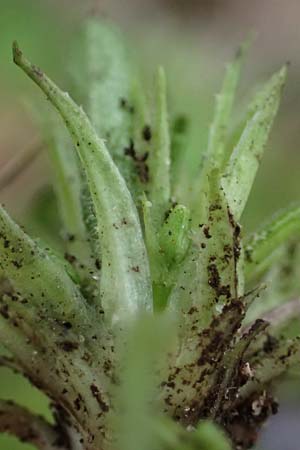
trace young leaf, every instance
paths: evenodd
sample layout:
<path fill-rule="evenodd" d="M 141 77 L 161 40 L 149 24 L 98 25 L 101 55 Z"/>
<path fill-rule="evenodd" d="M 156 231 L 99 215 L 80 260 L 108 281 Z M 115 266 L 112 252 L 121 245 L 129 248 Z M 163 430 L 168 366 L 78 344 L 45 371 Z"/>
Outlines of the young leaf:
<path fill-rule="evenodd" d="M 222 172 L 227 156 L 225 153 L 229 127 L 236 91 L 240 75 L 242 60 L 249 43 L 245 43 L 239 49 L 233 62 L 227 66 L 225 77 L 221 91 L 217 96 L 213 121 L 210 127 L 207 149 L 203 157 L 201 165 L 201 170 L 197 184 L 193 195 L 194 199 L 193 201 L 194 205 L 193 218 L 194 226 L 197 227 L 197 223 L 205 221 L 206 208 L 208 207 L 206 200 L 208 189 L 209 191 L 210 175 L 211 171 L 216 170 Z"/>
<path fill-rule="evenodd" d="M 138 80 L 135 80 L 131 89 L 132 95 L 132 102 L 134 111 L 132 123 L 132 133 L 133 139 L 136 149 L 138 156 L 142 156 L 149 151 L 149 147 L 153 138 L 152 134 L 150 114 L 146 96 L 144 92 L 143 88 Z"/>
<path fill-rule="evenodd" d="M 286 77 L 286 66 L 273 76 L 272 83 L 267 84 L 263 95 L 264 103 L 257 105 L 257 109 L 252 118 L 248 121 L 237 145 L 227 165 L 222 183 L 228 200 L 229 206 L 236 220 L 239 220 L 245 206 L 257 172 L 268 138 L 273 122 L 279 106 L 281 93 Z"/>
<path fill-rule="evenodd" d="M 188 233 L 189 231 L 189 224 L 190 212 L 184 205 L 176 205 L 170 212 L 167 218 L 163 224 L 159 236 L 159 241 L 161 250 L 164 255 L 168 265 L 173 266 L 180 263 L 184 258 L 187 252 L 190 242 Z"/>
<path fill-rule="evenodd" d="M 186 117 L 181 114 L 173 119 L 171 126 L 171 164 L 170 168 L 171 172 L 171 191 L 172 197 L 176 198 L 176 199 L 180 197 L 180 190 L 182 187 L 182 180 L 184 172 L 185 166 L 186 147 L 188 146 L 188 141 L 189 123 Z"/>
<path fill-rule="evenodd" d="M 126 150 L 126 154 L 132 158 L 135 170 L 135 176 L 133 180 L 133 190 L 136 198 L 139 198 L 146 189 L 149 181 L 149 166 L 148 164 L 149 154 L 152 149 L 153 137 L 152 124 L 149 109 L 147 102 L 146 96 L 140 83 L 136 80 L 135 80 L 132 87 L 132 107 L 134 111 L 132 123 L 132 128 L 131 133 L 132 137 L 132 141 Z"/>
<path fill-rule="evenodd" d="M 155 121 L 153 139 L 153 143 L 149 157 L 150 176 L 149 193 L 149 198 L 152 202 L 154 206 L 154 220 L 157 224 L 159 226 L 163 218 L 163 214 L 167 211 L 170 199 L 170 139 L 168 117 L 166 93 L 166 82 L 164 70 L 160 67 L 157 72 L 156 85 L 156 98 Z"/>
<path fill-rule="evenodd" d="M 178 270 L 178 263 L 182 261 L 187 253 L 190 242 L 189 231 L 189 210 L 182 205 L 177 205 L 169 211 L 169 215 L 158 232 L 153 222 L 153 206 L 151 202 L 147 200 L 145 194 L 142 200 L 142 205 L 145 237 L 150 264 L 153 288 L 154 308 L 157 310 L 163 310 L 167 303 L 168 296 L 172 287 L 175 283 Z"/>
<path fill-rule="evenodd" d="M 88 233 L 84 221 L 82 202 L 81 198 L 83 187 L 82 175 L 80 170 L 78 158 L 66 130 L 63 128 L 63 124 L 57 122 L 54 117 L 50 121 L 50 114 L 47 114 L 48 119 L 52 124 L 49 139 L 48 152 L 52 163 L 55 180 L 54 186 L 61 218 L 63 224 L 67 250 L 71 257 L 75 256 L 74 264 L 82 280 L 89 276 L 93 268 L 91 258 L 92 250 L 90 246 Z"/>
<path fill-rule="evenodd" d="M 226 143 L 228 136 L 229 127 L 236 91 L 240 76 L 242 62 L 246 50 L 249 44 L 245 42 L 237 51 L 234 61 L 227 66 L 224 80 L 221 92 L 217 95 L 213 122 L 210 128 L 207 152 L 207 163 L 212 166 L 219 169 L 223 168 L 225 154 L 224 153 Z"/>
<path fill-rule="evenodd" d="M 150 276 L 142 234 L 136 208 L 124 180 L 113 162 L 103 141 L 98 137 L 89 120 L 83 110 L 75 104 L 68 94 L 63 92 L 38 68 L 30 63 L 23 55 L 15 43 L 14 46 L 14 60 L 41 89 L 47 96 L 63 118 L 71 135 L 86 173 L 97 219 L 99 241 L 101 245 L 101 259 L 102 265 L 100 285 L 101 304 L 106 314 L 106 318 L 113 323 L 137 313 L 138 310 L 150 310 L 152 306 Z"/>
<path fill-rule="evenodd" d="M 295 237 L 300 235 L 300 207 L 293 207 L 278 215 L 261 231 L 252 235 L 246 242 L 245 251 L 245 274 L 248 282 L 259 276 L 264 272 L 272 265 L 276 262 L 278 253 L 276 250 L 290 238 Z"/>

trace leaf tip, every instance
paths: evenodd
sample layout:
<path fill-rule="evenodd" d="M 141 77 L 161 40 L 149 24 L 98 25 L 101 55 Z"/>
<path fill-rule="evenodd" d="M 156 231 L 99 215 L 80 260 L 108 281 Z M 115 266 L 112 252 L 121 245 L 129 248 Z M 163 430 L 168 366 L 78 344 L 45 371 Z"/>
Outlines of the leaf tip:
<path fill-rule="evenodd" d="M 14 40 L 12 46 L 13 60 L 15 64 L 19 65 L 22 57 L 23 55 L 16 40 Z"/>

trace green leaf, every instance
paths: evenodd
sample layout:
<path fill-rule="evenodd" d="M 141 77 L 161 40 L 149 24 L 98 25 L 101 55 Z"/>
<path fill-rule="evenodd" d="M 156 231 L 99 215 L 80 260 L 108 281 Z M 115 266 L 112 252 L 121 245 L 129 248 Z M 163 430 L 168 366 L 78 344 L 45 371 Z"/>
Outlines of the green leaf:
<path fill-rule="evenodd" d="M 288 241 L 289 239 L 300 235 L 300 207 L 296 206 L 284 211 L 279 214 L 259 232 L 252 235 L 247 241 L 245 245 L 245 272 L 247 281 L 251 281 L 261 275 L 272 265 L 277 261 L 281 254 L 277 252 L 278 248 Z"/>
<path fill-rule="evenodd" d="M 179 330 L 180 338 L 180 349 L 172 366 L 169 378 L 174 383 L 170 384 L 166 382 L 164 388 L 164 398 L 170 400 L 166 402 L 169 413 L 173 416 L 177 416 L 188 423 L 193 420 L 194 411 L 193 406 L 197 401 L 197 407 L 200 412 L 202 407 L 205 406 L 205 400 L 213 387 L 220 372 L 224 375 L 224 366 L 220 362 L 223 358 L 224 354 L 230 347 L 234 338 L 235 333 L 240 327 L 249 303 L 248 299 L 245 297 L 240 299 L 232 300 L 229 304 L 224 306 L 222 311 L 219 315 L 215 315 L 208 324 L 206 328 L 199 329 L 199 322 L 203 323 L 200 310 L 195 307 L 191 307 L 188 311 L 184 311 Z M 177 401 L 172 401 L 174 397 Z M 253 294 L 250 295 L 252 300 Z M 185 404 L 185 408 L 181 407 Z"/>
<path fill-rule="evenodd" d="M 133 116 L 132 127 L 132 131 L 133 141 L 136 148 L 137 155 L 141 157 L 147 152 L 148 152 L 153 138 L 152 134 L 150 114 L 146 96 L 143 88 L 138 80 L 134 80 L 132 87 L 132 99 L 134 112 Z"/>
<path fill-rule="evenodd" d="M 166 306 L 171 287 L 175 285 L 179 264 L 184 258 L 188 250 L 190 244 L 189 229 L 189 220 L 190 214 L 189 210 L 182 205 L 177 205 L 169 211 L 169 214 L 158 232 L 153 220 L 153 205 L 144 195 L 142 201 L 142 206 L 144 225 L 145 238 L 150 264 L 153 289 L 154 306 L 155 310 L 163 310 Z"/>
<path fill-rule="evenodd" d="M 149 166 L 148 161 L 150 152 L 152 152 L 153 138 L 152 121 L 150 115 L 149 107 L 144 90 L 138 80 L 134 80 L 132 87 L 132 107 L 134 112 L 133 116 L 131 133 L 132 139 L 130 146 L 126 149 L 126 153 L 131 157 L 134 166 L 135 176 L 133 182 L 133 189 L 136 199 L 138 199 L 148 187 L 149 177 Z"/>
<path fill-rule="evenodd" d="M 27 107 L 35 122 L 40 125 L 43 135 L 52 170 L 53 184 L 53 189 L 55 193 L 60 219 L 59 225 L 62 229 L 60 235 L 63 239 L 63 248 L 67 255 L 71 258 L 82 283 L 86 283 L 96 269 L 94 262 L 91 257 L 93 248 L 93 242 L 86 226 L 83 208 L 82 196 L 82 192 L 84 188 L 84 178 L 76 151 L 62 120 L 56 114 L 50 106 L 40 101 L 27 101 Z M 93 290 L 97 291 L 94 285 Z"/>
<path fill-rule="evenodd" d="M 198 310 L 199 318 L 197 325 L 200 330 L 208 325 L 213 314 L 219 314 L 222 310 L 223 305 L 231 299 L 237 298 L 243 295 L 243 275 L 242 270 L 243 255 L 241 243 L 241 228 L 235 221 L 228 208 L 227 202 L 223 192 L 220 188 L 219 172 L 215 171 L 211 173 L 205 198 L 206 210 L 206 220 L 198 225 L 198 230 L 193 233 L 193 238 L 188 253 L 179 270 L 176 283 L 170 295 L 169 302 L 169 307 L 179 313 L 182 321 L 186 320 L 188 333 L 188 318 L 185 314 L 190 308 L 194 307 Z"/>
<path fill-rule="evenodd" d="M 151 278 L 154 283 L 160 279 L 162 271 L 163 271 L 165 275 L 166 269 L 164 266 L 163 258 L 160 251 L 159 240 L 158 232 L 153 222 L 153 212 L 152 214 L 153 204 L 147 198 L 145 194 L 144 194 L 141 201 L 143 216 L 144 227 L 145 239 L 151 271 Z"/>
<path fill-rule="evenodd" d="M 270 353 L 259 352 L 257 358 L 252 362 L 250 361 L 251 366 L 255 375 L 254 379 L 250 379 L 246 385 L 242 387 L 239 393 L 239 398 L 244 399 L 250 396 L 254 392 L 260 392 L 262 388 L 277 378 L 293 366 L 299 364 L 300 344 L 300 338 L 298 337 L 292 340 L 285 339 L 275 345 L 275 347 Z"/>
<path fill-rule="evenodd" d="M 221 92 L 217 95 L 216 100 L 214 116 L 210 129 L 208 143 L 207 154 L 206 156 L 208 164 L 216 168 L 221 169 L 225 161 L 225 148 L 229 129 L 233 106 L 240 75 L 242 62 L 245 52 L 249 45 L 248 41 L 237 50 L 234 61 L 227 66 L 224 80 Z"/>
<path fill-rule="evenodd" d="M 6 276 L 12 283 L 15 288 L 27 299 L 29 309 L 31 304 L 44 316 L 50 319 L 56 319 L 60 322 L 69 321 L 75 325 L 80 329 L 88 325 L 89 321 L 86 304 L 77 287 L 72 281 L 67 272 L 67 263 L 64 264 L 51 253 L 43 250 L 23 232 L 19 226 L 10 218 L 3 208 L 0 208 L 0 226 L 1 258 L 0 262 L 2 269 Z"/>
<path fill-rule="evenodd" d="M 266 333 L 259 338 L 255 343 L 250 346 L 248 354 L 248 358 L 267 346 L 271 347 L 276 345 L 278 339 L 283 337 L 292 338 L 297 336 L 299 332 L 299 326 L 295 327 L 295 323 L 299 322 L 300 308 L 300 299 L 295 299 L 293 300 L 287 301 L 260 315 L 261 319 L 269 323 L 269 325 Z M 246 330 L 250 329 L 252 325 L 251 324 L 247 326 Z"/>
<path fill-rule="evenodd" d="M 89 278 L 96 269 L 91 259 L 92 253 L 89 236 L 84 219 L 82 200 L 83 181 L 77 154 L 67 132 L 61 123 L 57 123 L 54 117 L 51 122 L 50 115 L 47 115 L 51 124 L 51 135 L 49 138 L 48 152 L 52 163 L 54 176 L 54 187 L 58 202 L 60 214 L 64 228 L 64 234 L 66 246 L 68 253 L 71 257 L 75 256 L 74 264 L 82 280 Z"/>
<path fill-rule="evenodd" d="M 169 266 L 174 266 L 179 264 L 184 258 L 187 252 L 190 243 L 189 230 L 190 212 L 184 205 L 176 205 L 170 212 L 162 226 L 159 237 L 160 248 Z"/>
<path fill-rule="evenodd" d="M 244 54 L 249 44 L 245 43 L 239 49 L 233 62 L 227 66 L 224 80 L 221 92 L 217 95 L 216 99 L 214 116 L 210 128 L 207 149 L 202 159 L 201 168 L 198 180 L 193 193 L 193 202 L 194 206 L 193 217 L 194 226 L 195 224 L 203 221 L 206 211 L 207 204 L 206 199 L 209 188 L 210 173 L 214 170 L 222 171 L 227 158 L 226 146 L 234 101 L 240 75 L 242 62 Z"/>
<path fill-rule="evenodd" d="M 154 310 L 159 311 L 163 310 L 165 308 L 172 283 L 172 278 L 165 253 L 163 252 L 160 241 L 160 234 L 153 219 L 153 205 L 147 198 L 145 193 L 142 198 L 142 208 L 145 239 L 147 250 L 150 266 L 153 294 L 153 302 Z"/>
<path fill-rule="evenodd" d="M 111 23 L 95 18 L 89 18 L 84 24 L 78 41 L 73 51 L 73 63 L 71 67 L 70 76 L 78 96 L 98 135 L 107 142 L 107 146 L 114 160 L 127 182 L 130 182 L 132 165 L 130 159 L 124 157 L 124 150 L 129 144 L 133 112 L 131 88 L 131 77 L 132 73 L 129 54 L 126 47 L 124 38 L 119 30 Z"/>
<path fill-rule="evenodd" d="M 275 74 L 260 95 L 256 104 L 256 108 L 253 116 L 247 123 L 238 143 L 232 154 L 225 171 L 222 184 L 228 200 L 229 206 L 236 220 L 239 220 L 244 209 L 258 169 L 269 135 L 271 128 L 279 106 L 282 89 L 286 78 L 286 67 L 284 66 L 279 72 Z"/>
<path fill-rule="evenodd" d="M 156 97 L 155 120 L 153 139 L 153 144 L 149 156 L 150 177 L 149 188 L 149 198 L 153 205 L 154 220 L 158 227 L 162 222 L 164 213 L 168 210 L 170 199 L 170 138 L 168 117 L 166 93 L 166 80 L 164 70 L 160 67 L 158 70 L 156 80 Z"/>
<path fill-rule="evenodd" d="M 171 191 L 172 197 L 176 198 L 180 198 L 180 191 L 182 187 L 183 181 L 183 177 L 185 166 L 185 157 L 186 157 L 189 135 L 189 126 L 190 124 L 187 118 L 183 115 L 177 115 L 173 120 L 171 126 L 171 164 L 170 168 L 171 172 Z"/>
<path fill-rule="evenodd" d="M 274 258 L 273 266 L 263 275 L 263 282 L 265 286 L 265 291 L 261 301 L 254 303 L 249 310 L 247 316 L 247 323 L 252 321 L 267 314 L 276 308 L 281 306 L 287 301 L 294 298 L 298 298 L 300 290 L 300 247 L 297 237 L 286 244 L 279 247 L 269 258 Z M 253 284 L 257 283 L 256 277 L 250 282 Z"/>
<path fill-rule="evenodd" d="M 152 304 L 150 278 L 148 264 L 140 225 L 136 209 L 125 182 L 109 154 L 104 142 L 99 138 L 83 110 L 75 104 L 68 94 L 63 92 L 38 68 L 30 63 L 23 55 L 15 43 L 14 46 L 14 60 L 44 92 L 63 118 L 70 133 L 79 155 L 82 164 L 85 170 L 94 205 L 97 221 L 99 241 L 101 245 L 101 258 L 102 266 L 100 284 L 101 303 L 106 314 L 106 318 L 113 323 L 117 322 L 142 310 L 151 310 Z"/>

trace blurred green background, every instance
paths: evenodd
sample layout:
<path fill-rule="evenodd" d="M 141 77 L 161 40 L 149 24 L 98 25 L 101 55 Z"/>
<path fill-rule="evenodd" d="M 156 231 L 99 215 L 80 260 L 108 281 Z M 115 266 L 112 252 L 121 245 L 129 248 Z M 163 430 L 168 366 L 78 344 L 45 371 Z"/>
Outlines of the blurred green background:
<path fill-rule="evenodd" d="M 64 87 L 65 60 L 69 43 L 75 36 L 78 25 L 87 14 L 97 11 L 116 21 L 127 35 L 136 60 L 141 65 L 143 74 L 150 83 L 157 64 L 165 65 L 169 83 L 171 115 L 184 114 L 190 119 L 190 151 L 187 157 L 187 164 L 197 167 L 200 153 L 206 143 L 209 123 L 212 116 L 214 97 L 220 86 L 226 61 L 231 59 L 239 43 L 252 31 L 257 32 L 257 37 L 245 63 L 235 116 L 237 123 L 243 106 L 256 86 L 287 61 L 291 62 L 288 84 L 275 127 L 243 220 L 245 230 L 251 230 L 279 208 L 299 199 L 300 143 L 300 85 L 299 81 L 300 61 L 298 46 L 300 35 L 300 2 L 296 0 L 251 0 L 135 0 L 117 1 L 113 0 L 91 1 L 69 0 L 0 0 L 0 169 L 39 135 L 39 131 L 28 115 L 24 102 L 28 95 L 39 95 L 28 79 L 13 65 L 11 55 L 11 42 L 16 39 L 32 60 L 39 64 Z M 46 236 L 47 219 L 55 206 L 47 188 L 49 181 L 48 161 L 44 152 L 40 152 L 38 158 L 11 183 L 0 191 L 1 200 L 16 219 L 25 224 L 32 234 Z M 0 369 L 0 398 L 14 399 L 34 410 L 49 416 L 48 403 L 46 399 L 21 378 L 4 369 Z M 0 449 L 14 450 L 31 448 L 7 437 L 0 437 Z M 34 211 L 34 218 L 41 215 L 41 204 L 43 208 L 39 226 L 29 218 L 28 211 Z M 299 383 L 295 383 L 293 390 L 293 400 L 300 392 Z M 296 450 L 298 446 L 290 448 L 285 440 L 285 450 Z M 263 441 L 264 449 L 269 448 L 267 436 Z M 284 407 L 287 415 L 291 409 Z M 275 442 L 270 448 L 277 449 Z"/>

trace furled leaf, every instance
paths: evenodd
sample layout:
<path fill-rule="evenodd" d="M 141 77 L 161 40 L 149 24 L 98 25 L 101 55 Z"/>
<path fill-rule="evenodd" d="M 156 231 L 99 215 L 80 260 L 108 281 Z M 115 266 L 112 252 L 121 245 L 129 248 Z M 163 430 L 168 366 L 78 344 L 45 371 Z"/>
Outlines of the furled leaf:
<path fill-rule="evenodd" d="M 83 110 L 75 104 L 68 94 L 63 92 L 39 69 L 26 60 L 15 43 L 14 48 L 14 60 L 45 93 L 63 118 L 71 135 L 86 173 L 97 219 L 99 240 L 101 244 L 101 259 L 102 265 L 100 287 L 101 303 L 105 311 L 107 319 L 114 323 L 125 317 L 135 314 L 139 309 L 148 310 L 152 308 L 150 279 L 148 265 L 138 216 L 132 199 L 124 180 L 112 160 L 105 145 L 104 141 L 99 138 Z"/>
<path fill-rule="evenodd" d="M 161 250 L 170 266 L 178 264 L 183 260 L 186 254 L 190 241 L 188 233 L 189 229 L 189 222 L 190 214 L 188 209 L 182 205 L 176 205 L 170 212 L 161 229 L 159 238 Z"/>
<path fill-rule="evenodd" d="M 169 215 L 164 222 L 160 231 L 155 227 L 152 214 L 153 204 L 144 197 L 142 203 L 144 222 L 145 235 L 150 264 L 153 289 L 154 305 L 155 309 L 160 310 L 165 308 L 170 290 L 175 283 L 178 269 L 178 263 L 183 260 L 187 252 L 190 243 L 189 232 L 189 210 L 182 205 L 177 205 L 169 211 Z"/>

